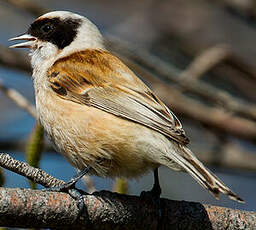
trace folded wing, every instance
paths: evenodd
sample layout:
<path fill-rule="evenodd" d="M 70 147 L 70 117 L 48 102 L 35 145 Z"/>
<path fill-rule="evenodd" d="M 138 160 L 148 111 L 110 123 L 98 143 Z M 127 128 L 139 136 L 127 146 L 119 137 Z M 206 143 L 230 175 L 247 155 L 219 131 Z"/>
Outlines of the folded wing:
<path fill-rule="evenodd" d="M 76 53 L 62 59 L 58 60 L 48 72 L 49 80 L 52 88 L 58 95 L 64 99 L 69 100 L 82 105 L 92 106 L 125 119 L 141 124 L 155 130 L 176 141 L 182 144 L 188 144 L 189 140 L 186 136 L 181 124 L 174 114 L 146 87 L 144 83 L 137 78 L 135 74 L 118 59 L 108 52 L 100 50 L 84 50 L 86 51 Z"/>

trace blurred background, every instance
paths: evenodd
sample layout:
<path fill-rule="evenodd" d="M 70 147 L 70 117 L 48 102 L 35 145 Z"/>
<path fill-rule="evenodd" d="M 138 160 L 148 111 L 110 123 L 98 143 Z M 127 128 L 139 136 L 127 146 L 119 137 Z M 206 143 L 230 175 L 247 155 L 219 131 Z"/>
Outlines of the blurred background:
<path fill-rule="evenodd" d="M 151 87 L 155 92 L 180 119 L 191 142 L 190 146 L 199 158 L 231 188 L 245 200 L 246 204 L 239 204 L 221 195 L 220 200 L 216 200 L 187 174 L 174 172 L 162 166 L 160 170 L 160 181 L 164 197 L 170 199 L 193 201 L 246 210 L 256 210 L 256 201 L 255 197 L 256 185 L 256 55 L 256 2 L 252 0 L 170 0 L 160 1 L 152 0 L 128 1 L 106 0 L 39 1 L 17 0 L 0 0 L 0 144 L 0 152 L 8 153 L 18 160 L 27 161 L 32 165 L 40 167 L 57 178 L 67 180 L 75 173 L 75 169 L 70 166 L 62 156 L 54 151 L 46 137 L 42 142 L 43 134 L 42 129 L 36 124 L 35 120 L 27 110 L 34 111 L 31 107 L 22 108 L 13 101 L 22 97 L 15 95 L 17 90 L 33 105 L 34 99 L 29 60 L 26 50 L 19 51 L 8 49 L 8 39 L 24 32 L 37 16 L 49 11 L 58 10 L 68 10 L 84 15 L 97 24 L 108 42 L 109 49 L 117 55 Z M 141 191 L 151 189 L 154 176 L 150 173 L 138 179 L 126 181 L 122 179 L 114 180 L 94 177 L 84 179 L 91 191 L 104 189 L 139 195 Z M 22 177 L 7 170 L 2 170 L 2 185 L 8 187 L 36 187 Z M 88 186 L 81 182 L 78 186 L 86 190 Z"/>

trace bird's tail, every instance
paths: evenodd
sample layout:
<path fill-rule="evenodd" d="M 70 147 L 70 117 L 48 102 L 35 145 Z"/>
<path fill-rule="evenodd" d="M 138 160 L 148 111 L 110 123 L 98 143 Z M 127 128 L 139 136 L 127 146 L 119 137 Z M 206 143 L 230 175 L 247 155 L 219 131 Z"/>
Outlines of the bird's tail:
<path fill-rule="evenodd" d="M 219 199 L 219 196 L 220 192 L 229 196 L 229 198 L 237 201 L 240 202 L 244 203 L 244 200 L 239 197 L 233 192 L 216 176 L 207 169 L 196 157 L 191 150 L 184 146 L 180 145 L 179 152 L 176 151 L 172 152 L 172 156 L 168 156 L 168 158 L 176 163 L 180 166 L 187 172 L 201 185 L 212 193 L 215 197 L 215 198 Z M 170 168 L 173 168 L 173 163 L 170 162 Z"/>

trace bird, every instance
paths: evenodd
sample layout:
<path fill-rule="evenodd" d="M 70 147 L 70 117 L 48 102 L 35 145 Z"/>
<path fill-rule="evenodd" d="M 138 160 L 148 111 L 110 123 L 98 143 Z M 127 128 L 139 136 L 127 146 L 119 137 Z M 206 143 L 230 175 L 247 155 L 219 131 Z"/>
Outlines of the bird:
<path fill-rule="evenodd" d="M 33 72 L 32 76 L 34 85 L 36 106 L 38 119 L 58 152 L 62 153 L 71 164 L 80 171 L 68 184 L 72 185 L 86 173 L 103 177 L 119 177 L 136 178 L 151 170 L 154 174 L 154 184 L 151 192 L 160 198 L 161 190 L 158 177 L 158 168 L 165 165 L 172 170 L 186 172 L 192 176 L 199 184 L 211 193 L 218 199 L 221 192 L 237 202 L 245 202 L 230 189 L 215 175 L 202 164 L 188 147 L 189 139 L 186 135 L 181 123 L 172 111 L 144 84 L 142 80 L 117 57 L 108 50 L 105 40 L 96 25 L 84 16 L 68 11 L 53 11 L 38 17 L 29 27 L 27 32 L 9 40 L 14 41 L 19 40 L 24 42 L 10 46 L 10 48 L 29 48 Z"/>

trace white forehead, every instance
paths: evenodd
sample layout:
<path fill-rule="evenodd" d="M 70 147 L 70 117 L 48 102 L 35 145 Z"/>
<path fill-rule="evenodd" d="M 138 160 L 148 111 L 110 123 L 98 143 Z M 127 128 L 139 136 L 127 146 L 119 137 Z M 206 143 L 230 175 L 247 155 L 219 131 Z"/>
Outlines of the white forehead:
<path fill-rule="evenodd" d="M 73 13 L 68 11 L 54 11 L 47 13 L 39 17 L 38 19 L 48 18 L 52 18 L 57 17 L 62 19 L 69 18 L 75 18 L 79 19 L 80 17 L 80 19 L 84 18 L 84 17 L 78 14 Z"/>

